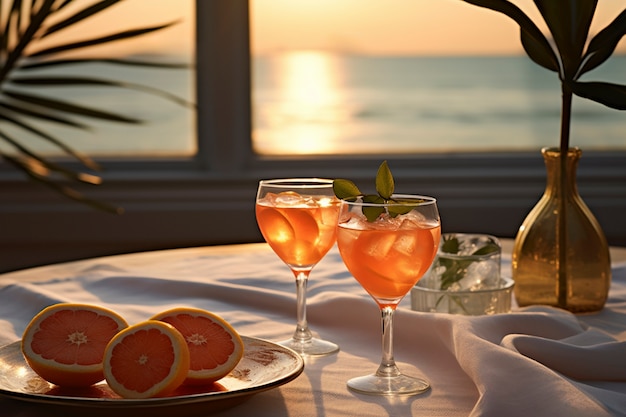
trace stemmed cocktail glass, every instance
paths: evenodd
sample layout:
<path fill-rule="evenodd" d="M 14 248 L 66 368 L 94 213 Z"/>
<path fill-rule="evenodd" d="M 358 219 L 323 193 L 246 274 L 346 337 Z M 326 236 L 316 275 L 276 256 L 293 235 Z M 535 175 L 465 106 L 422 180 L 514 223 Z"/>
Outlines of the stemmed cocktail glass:
<path fill-rule="evenodd" d="M 383 335 L 381 364 L 374 374 L 353 378 L 348 381 L 348 387 L 356 391 L 369 394 L 393 395 L 400 394 L 415 394 L 425 391 L 429 388 L 429 383 L 421 379 L 402 374 L 395 363 L 393 353 L 393 315 L 398 304 L 429 268 L 436 254 L 439 245 L 441 229 L 436 200 L 430 197 L 411 195 L 394 195 L 387 203 L 367 203 L 359 196 L 354 202 L 342 201 L 337 234 L 337 244 L 343 260 L 352 275 L 374 299 L 381 310 Z M 368 214 L 373 221 L 368 221 L 364 213 Z"/>
<path fill-rule="evenodd" d="M 336 241 L 337 222 L 339 209 L 339 201 L 333 193 L 333 180 L 306 178 L 304 179 L 277 179 L 260 181 L 256 201 L 256 217 L 258 225 L 266 241 L 283 262 L 291 269 L 296 279 L 297 297 L 297 326 L 292 338 L 280 343 L 303 355 L 320 356 L 336 352 L 340 349 L 336 344 L 313 337 L 306 320 L 306 288 L 309 275 L 314 266 L 323 258 Z"/>

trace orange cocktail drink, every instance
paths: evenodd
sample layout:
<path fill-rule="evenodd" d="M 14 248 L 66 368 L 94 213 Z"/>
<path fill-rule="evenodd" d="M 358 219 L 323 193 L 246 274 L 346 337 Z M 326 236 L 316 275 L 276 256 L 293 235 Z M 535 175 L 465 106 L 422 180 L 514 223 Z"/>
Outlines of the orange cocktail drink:
<path fill-rule="evenodd" d="M 333 180 L 314 178 L 293 178 L 289 179 L 279 179 L 261 180 L 258 187 L 255 207 L 257 223 L 264 238 L 275 253 L 290 269 L 295 277 L 296 289 L 297 317 L 296 329 L 291 339 L 279 342 L 303 355 L 320 356 L 337 352 L 339 348 L 335 343 L 314 337 L 308 327 L 306 316 L 306 290 L 308 278 L 312 269 L 325 255 L 336 242 L 336 229 L 340 206 L 340 202 L 335 196 L 333 190 Z"/>
<path fill-rule="evenodd" d="M 332 196 L 312 196 L 302 195 L 292 190 L 278 193 L 269 192 L 256 203 L 256 216 L 258 225 L 265 239 L 275 252 L 286 264 L 296 267 L 304 267 L 314 265 L 320 261 L 336 241 L 336 226 L 339 208 L 339 201 Z"/>
<path fill-rule="evenodd" d="M 385 214 L 375 221 L 370 223 L 362 214 L 355 211 L 342 213 L 338 229 L 337 240 L 341 255 L 348 269 L 354 277 L 381 307 L 387 305 L 396 306 L 429 268 L 437 251 L 441 230 L 439 222 L 426 219 L 417 213 L 411 212 L 395 218 Z"/>
<path fill-rule="evenodd" d="M 365 290 L 381 305 L 396 305 L 428 270 L 437 252 L 441 230 L 439 222 L 429 222 L 410 212 L 402 218 L 392 219 L 384 216 L 374 222 L 370 222 L 355 213 L 348 213 L 349 219 L 343 218 L 339 225 L 337 239 L 342 258 L 348 269 Z"/>
<path fill-rule="evenodd" d="M 398 304 L 429 268 L 437 252 L 441 231 L 441 225 L 435 198 L 430 197 L 387 193 L 393 184 L 390 172 L 385 175 L 383 164 L 383 175 L 377 175 L 377 196 L 359 194 L 342 198 L 341 207 L 338 223 L 337 242 L 340 253 L 347 268 L 353 276 L 378 304 L 381 314 L 383 355 L 379 367 L 375 373 L 352 378 L 347 383 L 348 387 L 357 392 L 380 395 L 415 394 L 428 390 L 430 386 L 427 380 L 402 374 L 395 362 L 393 352 L 393 316 Z M 345 187 L 345 182 L 340 186 L 360 193 L 356 187 Z"/>
<path fill-rule="evenodd" d="M 342 200 L 338 222 L 337 245 L 344 263 L 353 276 L 377 303 L 381 314 L 382 342 L 382 357 L 378 369 L 373 373 L 348 379 L 347 385 L 350 389 L 362 393 L 377 395 L 412 395 L 426 392 L 430 387 L 429 382 L 423 379 L 403 374 L 396 365 L 393 352 L 393 317 L 398 304 L 429 268 L 437 253 L 441 231 L 441 222 L 435 198 L 419 195 L 394 193 L 395 183 L 386 160 L 379 166 L 375 183 L 377 194 L 364 194 L 352 181 L 345 179 L 335 179 L 333 185 L 334 194 Z"/>

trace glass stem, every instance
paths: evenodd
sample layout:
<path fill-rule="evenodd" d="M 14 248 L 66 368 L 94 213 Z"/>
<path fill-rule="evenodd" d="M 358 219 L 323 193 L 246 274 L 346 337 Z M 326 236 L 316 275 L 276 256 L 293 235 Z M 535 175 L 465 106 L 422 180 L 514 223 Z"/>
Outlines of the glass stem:
<path fill-rule="evenodd" d="M 392 377 L 399 376 L 400 372 L 395 363 L 393 352 L 393 316 L 396 309 L 390 306 L 386 306 L 381 309 L 382 318 L 381 316 L 382 332 L 382 358 L 381 363 L 376 373 L 377 376 L 384 377 Z"/>
<path fill-rule="evenodd" d="M 294 273 L 296 280 L 297 310 L 297 323 L 293 338 L 294 339 L 299 342 L 304 343 L 312 339 L 312 335 L 308 327 L 306 316 L 306 294 L 308 278 L 311 270 L 303 270 L 295 271 L 294 269 Z"/>

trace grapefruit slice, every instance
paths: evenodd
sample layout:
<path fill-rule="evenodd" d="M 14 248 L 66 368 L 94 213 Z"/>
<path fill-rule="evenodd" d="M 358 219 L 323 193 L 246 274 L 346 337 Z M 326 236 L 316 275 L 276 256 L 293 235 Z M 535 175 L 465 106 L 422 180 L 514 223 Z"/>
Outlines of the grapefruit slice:
<path fill-rule="evenodd" d="M 172 392 L 182 384 L 186 377 L 189 369 L 190 357 L 186 342 L 182 335 L 172 326 L 164 322 L 149 320 L 129 327 L 121 331 L 110 341 L 105 350 L 104 359 L 104 373 L 107 383 L 114 392 L 125 398 L 141 399 L 164 396 Z"/>
<path fill-rule="evenodd" d="M 102 307 L 84 304 L 60 303 L 45 308 L 30 321 L 23 334 L 21 348 L 26 361 L 35 372 L 44 379 L 59 386 L 82 387 L 91 385 L 103 379 L 103 358 L 105 349 L 109 341 L 120 331 L 128 326 L 125 320 L 115 312 Z"/>
<path fill-rule="evenodd" d="M 215 314 L 201 309 L 180 307 L 165 311 L 153 317 L 152 320 L 159 320 L 170 324 L 180 331 L 185 339 L 190 352 L 191 362 L 189 372 L 185 381 L 187 385 L 209 384 L 220 379 L 230 373 L 242 359 L 244 347 L 242 339 L 232 326 L 222 318 Z"/>

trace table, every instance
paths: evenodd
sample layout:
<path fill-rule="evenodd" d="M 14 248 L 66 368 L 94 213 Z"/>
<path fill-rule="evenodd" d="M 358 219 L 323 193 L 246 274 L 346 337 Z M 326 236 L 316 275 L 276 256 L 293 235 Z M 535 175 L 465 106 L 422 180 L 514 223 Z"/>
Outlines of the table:
<path fill-rule="evenodd" d="M 312 273 L 308 291 L 308 320 L 313 331 L 339 344 L 341 349 L 337 355 L 305 360 L 305 370 L 298 378 L 278 388 L 257 394 L 235 407 L 210 415 L 221 416 L 427 416 L 610 416 L 626 415 L 626 249 L 612 249 L 613 281 L 607 306 L 601 313 L 577 316 L 549 307 L 515 308 L 512 313 L 494 316 L 468 317 L 410 311 L 409 296 L 403 301 L 395 319 L 395 357 L 402 371 L 429 379 L 433 388 L 423 395 L 392 398 L 356 394 L 347 389 L 345 383 L 350 377 L 375 370 L 380 360 L 380 326 L 378 308 L 345 269 L 337 250 L 333 248 Z M 295 286 L 291 273 L 265 243 L 168 250 L 99 258 L 36 268 L 0 275 L 0 345 L 18 341 L 29 320 L 45 306 L 58 302 L 81 302 L 98 304 L 116 310 L 132 324 L 168 308 L 185 305 L 208 309 L 227 319 L 241 334 L 276 341 L 289 337 L 295 328 Z M 43 415 L 41 406 L 0 398 L 0 408 L 2 417 L 31 417 Z M 510 241 L 504 240 L 503 271 L 510 271 Z"/>

